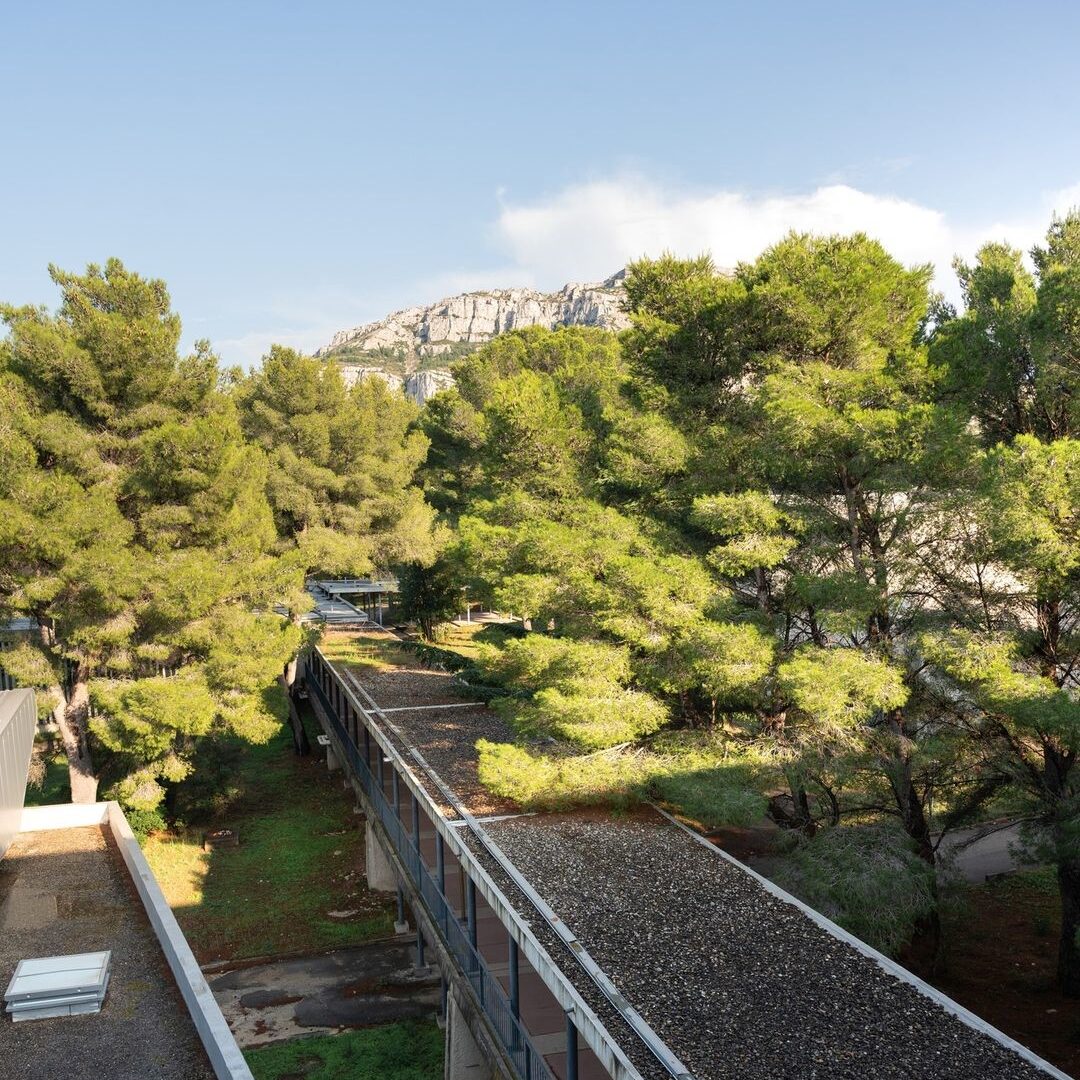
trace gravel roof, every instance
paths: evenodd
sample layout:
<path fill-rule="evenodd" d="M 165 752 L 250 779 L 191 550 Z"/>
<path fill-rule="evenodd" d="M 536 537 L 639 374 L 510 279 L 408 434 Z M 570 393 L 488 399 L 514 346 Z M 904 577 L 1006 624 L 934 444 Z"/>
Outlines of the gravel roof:
<path fill-rule="evenodd" d="M 39 1080 L 210 1080 L 214 1075 L 141 904 L 117 852 L 99 826 L 19 834 L 0 863 L 0 990 L 6 987 L 20 959 L 111 949 L 111 983 L 100 1014 L 12 1023 L 6 1014 L 0 1019 L 0 1077 Z"/>
<path fill-rule="evenodd" d="M 652 1027 L 700 1080 L 802 1080 L 832 1078 L 887 1080 L 1033 1080 L 1047 1075 L 981 1032 L 972 1029 L 914 988 L 820 927 L 796 907 L 771 894 L 758 881 L 658 815 L 649 813 L 625 820 L 592 815 L 537 816 L 489 823 L 488 830 Z"/>
<path fill-rule="evenodd" d="M 531 902 L 474 835 L 467 830 L 461 830 L 461 838 L 515 910 L 524 915 L 534 936 L 603 1025 L 614 1040 L 646 1080 L 670 1080 L 670 1074 L 658 1062 L 628 1023 L 595 984 L 566 944 L 540 915 L 530 917 L 534 909 Z M 490 822 L 484 828 L 490 829 Z"/>
<path fill-rule="evenodd" d="M 758 880 L 650 809 L 628 818 L 597 812 L 523 816 L 486 824 L 487 830 L 652 1028 L 699 1080 L 1033 1080 L 1048 1074 L 952 1014 L 769 891 Z M 485 792 L 476 773 L 475 740 L 511 741 L 514 733 L 491 709 L 395 711 L 388 716 L 474 815 L 488 815 L 513 809 Z M 531 928 L 647 1080 L 668 1076 L 578 965 L 556 934 L 536 917 Z M 412 667 L 363 674 L 360 681 L 382 708 L 460 701 L 449 675 Z M 527 915 L 532 906 L 467 830 L 462 836 L 514 906 Z"/>
<path fill-rule="evenodd" d="M 351 672 L 382 709 L 407 709 L 389 714 L 388 718 L 401 732 L 408 744 L 420 752 L 431 767 L 448 786 L 471 814 L 481 816 L 512 812 L 517 808 L 511 803 L 495 796 L 480 783 L 478 772 L 478 755 L 474 745 L 480 739 L 506 743 L 514 738 L 512 730 L 498 715 L 485 706 L 470 708 L 456 707 L 468 701 L 467 692 L 449 674 L 421 668 L 399 667 L 391 670 Z M 445 801 L 436 788 L 431 786 L 429 792 L 440 805 Z M 446 817 L 457 816 L 450 808 L 446 808 Z M 431 708 L 432 705 L 453 705 L 449 708 Z M 423 706 L 414 711 L 410 706 Z"/>
<path fill-rule="evenodd" d="M 512 738 L 504 723 L 497 715 L 486 709 L 456 709 L 392 713 L 389 717 L 411 745 L 419 750 L 431 767 L 450 788 L 469 812 L 476 816 L 482 816 L 514 812 L 517 808 L 511 803 L 494 795 L 481 784 L 478 774 L 478 755 L 474 745 L 480 738 L 505 743 Z"/>

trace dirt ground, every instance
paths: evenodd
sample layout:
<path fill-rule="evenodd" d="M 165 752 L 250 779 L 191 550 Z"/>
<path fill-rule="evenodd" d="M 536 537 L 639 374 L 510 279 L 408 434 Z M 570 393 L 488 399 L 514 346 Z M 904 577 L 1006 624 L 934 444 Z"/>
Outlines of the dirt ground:
<path fill-rule="evenodd" d="M 930 978 L 924 970 L 918 973 L 966 1007 L 1072 1076 L 1080 1076 L 1080 1001 L 1064 997 L 1054 987 L 1058 925 L 1060 906 L 1053 877 L 1044 871 L 1020 874 L 967 889 L 967 904 L 945 911 L 944 928 L 946 936 L 946 970 L 940 977 Z"/>
<path fill-rule="evenodd" d="M 218 967 L 206 973 L 211 989 L 242 1049 L 298 1037 L 337 1032 L 347 1028 L 367 1027 L 414 1018 L 432 1018 L 439 1009 L 439 978 L 436 970 L 414 968 L 415 950 L 412 937 L 375 942 L 316 955 Z"/>

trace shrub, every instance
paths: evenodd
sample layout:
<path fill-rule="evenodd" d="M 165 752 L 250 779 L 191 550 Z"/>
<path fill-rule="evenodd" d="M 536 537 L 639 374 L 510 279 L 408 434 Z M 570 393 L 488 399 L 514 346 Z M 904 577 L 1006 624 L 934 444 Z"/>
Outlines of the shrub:
<path fill-rule="evenodd" d="M 128 822 L 135 836 L 141 841 L 145 840 L 152 833 L 168 831 L 168 824 L 159 809 L 140 810 L 129 809 L 124 812 Z"/>
<path fill-rule="evenodd" d="M 551 736 L 584 750 L 603 749 L 630 742 L 655 732 L 667 722 L 668 715 L 666 707 L 647 693 L 600 685 L 597 693 L 585 684 L 573 689 L 547 688 L 536 693 L 532 700 L 524 703 L 504 699 L 495 706 L 522 731 L 528 734 Z"/>
<path fill-rule="evenodd" d="M 498 683 L 506 683 L 535 690 L 551 687 L 564 687 L 586 678 L 596 687 L 618 686 L 630 679 L 629 653 L 623 648 L 599 643 L 551 637 L 534 632 L 523 638 L 507 641 L 502 649 L 489 648 L 482 651 L 478 662 L 486 677 Z"/>
<path fill-rule="evenodd" d="M 734 741 L 713 730 L 685 731 L 667 731 L 653 741 L 652 748 L 658 763 L 652 777 L 652 787 L 658 798 L 707 829 L 724 825 L 747 826 L 760 821 L 768 807 L 764 792 L 773 781 L 773 767 L 756 746 Z"/>
<path fill-rule="evenodd" d="M 424 667 L 451 672 L 461 671 L 469 668 L 472 662 L 459 653 L 424 642 L 401 640 L 400 648 L 413 653 Z"/>
<path fill-rule="evenodd" d="M 643 795 L 649 772 L 648 760 L 641 754 L 616 752 L 579 756 L 563 754 L 546 755 L 534 753 L 522 747 L 480 740 L 478 744 L 480 781 L 495 794 L 510 799 L 529 810 L 562 810 L 581 805 L 627 806 L 639 801 Z"/>
<path fill-rule="evenodd" d="M 936 910 L 934 869 L 916 854 L 911 841 L 897 826 L 884 826 L 842 826 L 826 829 L 810 839 L 792 837 L 793 848 L 779 864 L 773 876 L 777 883 L 870 945 L 892 956 L 910 940 L 917 924 Z"/>

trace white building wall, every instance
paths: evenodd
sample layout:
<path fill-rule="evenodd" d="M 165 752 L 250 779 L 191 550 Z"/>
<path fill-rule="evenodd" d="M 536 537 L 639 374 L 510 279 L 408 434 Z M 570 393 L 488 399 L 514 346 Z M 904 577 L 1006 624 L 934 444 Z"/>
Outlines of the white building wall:
<path fill-rule="evenodd" d="M 2 858 L 15 836 L 20 830 L 27 778 L 36 724 L 36 706 L 33 692 L 27 688 L 0 692 L 0 858 Z"/>

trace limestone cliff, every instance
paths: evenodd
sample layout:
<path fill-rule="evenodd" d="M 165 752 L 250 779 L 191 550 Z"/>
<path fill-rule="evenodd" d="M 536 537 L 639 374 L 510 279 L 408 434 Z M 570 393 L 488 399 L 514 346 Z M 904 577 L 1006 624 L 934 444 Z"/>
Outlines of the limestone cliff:
<path fill-rule="evenodd" d="M 369 373 L 379 375 L 420 403 L 453 381 L 446 364 L 491 339 L 512 329 L 536 325 L 552 328 L 568 325 L 595 326 L 619 331 L 630 323 L 622 308 L 624 271 L 619 272 L 599 284 L 569 284 L 553 294 L 524 288 L 500 289 L 459 294 L 426 307 L 414 307 L 395 312 L 382 320 L 339 332 L 316 355 L 338 360 L 349 383 Z"/>
<path fill-rule="evenodd" d="M 403 351 L 419 359 L 452 352 L 458 344 L 480 344 L 501 333 L 524 326 L 585 325 L 621 329 L 630 324 L 622 309 L 624 271 L 620 271 L 600 284 L 568 284 L 556 293 L 542 293 L 531 289 L 515 288 L 466 293 L 441 300 L 427 307 L 413 307 L 392 313 L 382 320 L 338 332 L 326 347 L 315 353 L 321 357 L 348 352 Z"/>

